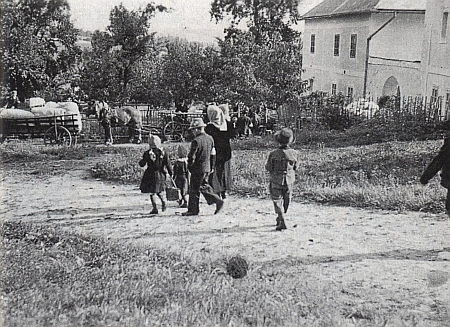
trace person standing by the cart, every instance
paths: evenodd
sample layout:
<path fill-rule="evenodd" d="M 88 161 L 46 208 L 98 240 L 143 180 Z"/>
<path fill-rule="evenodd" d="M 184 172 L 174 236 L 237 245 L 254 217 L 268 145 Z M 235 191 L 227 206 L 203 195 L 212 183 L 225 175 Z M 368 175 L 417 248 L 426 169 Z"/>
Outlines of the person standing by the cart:
<path fill-rule="evenodd" d="M 111 110 L 109 106 L 106 102 L 103 101 L 96 105 L 101 105 L 101 108 L 98 115 L 98 119 L 104 129 L 105 135 L 105 144 L 108 145 L 112 145 L 113 143 L 113 138 L 111 125 L 111 121 L 112 115 Z"/>
<path fill-rule="evenodd" d="M 6 101 L 6 108 L 19 108 L 20 101 L 19 100 L 17 90 L 12 90 L 14 91 L 11 91 Z"/>
<path fill-rule="evenodd" d="M 167 153 L 162 146 L 160 138 L 158 136 L 150 134 L 149 137 L 149 150 L 145 151 L 142 158 L 139 162 L 140 167 L 148 166 L 141 180 L 140 188 L 141 192 L 150 194 L 150 198 L 152 205 L 152 209 L 150 214 L 159 214 L 156 201 L 158 196 L 162 202 L 161 207 L 162 212 L 166 210 L 166 174 L 172 175 L 172 170 Z"/>

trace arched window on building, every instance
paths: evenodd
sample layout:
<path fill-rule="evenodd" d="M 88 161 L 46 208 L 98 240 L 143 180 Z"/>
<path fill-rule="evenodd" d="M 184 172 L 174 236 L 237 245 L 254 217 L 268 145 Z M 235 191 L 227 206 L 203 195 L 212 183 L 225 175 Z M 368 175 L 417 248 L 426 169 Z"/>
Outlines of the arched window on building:
<path fill-rule="evenodd" d="M 400 87 L 398 81 L 394 76 L 390 76 L 386 81 L 384 84 L 382 92 L 383 97 L 384 96 L 398 96 L 400 92 Z"/>

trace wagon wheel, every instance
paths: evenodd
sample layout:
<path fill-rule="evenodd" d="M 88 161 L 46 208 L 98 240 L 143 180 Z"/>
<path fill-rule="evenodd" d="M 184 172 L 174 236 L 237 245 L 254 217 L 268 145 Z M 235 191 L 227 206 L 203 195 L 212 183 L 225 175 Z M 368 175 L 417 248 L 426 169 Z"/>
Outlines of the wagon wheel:
<path fill-rule="evenodd" d="M 60 145 L 71 146 L 72 144 L 72 137 L 70 131 L 66 128 L 62 126 L 53 126 L 46 130 L 46 131 L 44 135 L 44 142 L 47 146 L 47 144 L 54 145 Z"/>
<path fill-rule="evenodd" d="M 163 134 L 164 136 L 167 140 L 176 141 L 181 141 L 184 139 L 183 134 L 183 127 L 181 123 L 175 121 L 171 121 L 165 125 L 163 130 Z"/>

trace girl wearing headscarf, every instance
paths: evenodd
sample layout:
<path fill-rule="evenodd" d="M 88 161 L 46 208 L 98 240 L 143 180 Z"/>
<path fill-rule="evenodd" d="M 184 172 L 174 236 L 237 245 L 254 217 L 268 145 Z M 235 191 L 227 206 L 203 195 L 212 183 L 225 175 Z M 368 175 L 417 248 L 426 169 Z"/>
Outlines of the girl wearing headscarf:
<path fill-rule="evenodd" d="M 158 214 L 158 210 L 156 200 L 158 196 L 162 202 L 161 207 L 162 212 L 166 210 L 166 176 L 167 172 L 172 177 L 172 170 L 167 153 L 163 149 L 160 138 L 158 136 L 150 134 L 149 137 L 149 150 L 145 151 L 142 158 L 139 162 L 139 166 L 143 167 L 147 166 L 141 181 L 140 188 L 141 192 L 150 194 L 150 199 L 153 208 L 149 214 Z"/>
<path fill-rule="evenodd" d="M 207 109 L 208 123 L 205 129 L 205 132 L 213 137 L 216 151 L 216 160 L 215 169 L 210 176 L 209 182 L 215 191 L 222 199 L 226 199 L 226 192 L 231 190 L 232 183 L 231 168 L 231 161 L 232 153 L 230 141 L 234 136 L 235 129 L 233 128 L 229 114 L 228 105 L 220 105 L 220 107 L 215 105 L 209 105 Z"/>

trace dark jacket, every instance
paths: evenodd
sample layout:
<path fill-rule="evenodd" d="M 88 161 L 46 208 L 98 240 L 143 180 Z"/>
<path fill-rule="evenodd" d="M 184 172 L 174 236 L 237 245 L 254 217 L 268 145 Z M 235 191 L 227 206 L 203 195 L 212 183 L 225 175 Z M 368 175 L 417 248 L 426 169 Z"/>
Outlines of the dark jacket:
<path fill-rule="evenodd" d="M 166 187 L 166 173 L 172 175 L 172 170 L 169 161 L 167 153 L 156 148 L 151 154 L 149 149 L 143 153 L 143 158 L 139 161 L 139 165 L 144 168 L 147 164 L 147 168 L 141 180 L 140 189 L 142 193 L 159 193 L 165 191 Z"/>
<path fill-rule="evenodd" d="M 270 174 L 270 183 L 281 186 L 286 185 L 290 185 L 294 183 L 295 179 L 295 171 L 297 168 L 298 155 L 297 151 L 287 146 L 281 146 L 280 148 L 271 152 L 269 156 L 268 160 L 266 164 L 266 169 Z"/>
<path fill-rule="evenodd" d="M 235 138 L 235 129 L 233 128 L 231 123 L 227 122 L 227 131 L 220 131 L 217 127 L 212 124 L 208 124 L 205 129 L 205 132 L 210 135 L 211 135 L 214 140 L 214 144 L 216 151 L 216 164 L 222 164 L 227 161 L 231 159 L 232 155 L 232 151 L 230 143 L 230 139 Z"/>
<path fill-rule="evenodd" d="M 423 184 L 427 184 L 429 180 L 433 177 L 441 170 L 441 185 L 449 190 L 450 186 L 450 137 L 446 137 L 444 140 L 444 143 L 436 157 L 432 161 L 427 167 L 420 178 L 420 182 Z"/>
<path fill-rule="evenodd" d="M 215 153 L 214 142 L 213 138 L 209 135 L 205 133 L 200 133 L 191 143 L 190 150 L 188 156 L 188 165 L 189 171 L 193 174 L 210 173 L 213 168 L 214 170 L 215 162 Z"/>
<path fill-rule="evenodd" d="M 175 185 L 182 191 L 187 191 L 188 187 L 189 175 L 189 173 L 187 165 L 187 160 L 178 159 L 174 164 L 173 167 L 173 172 Z"/>

